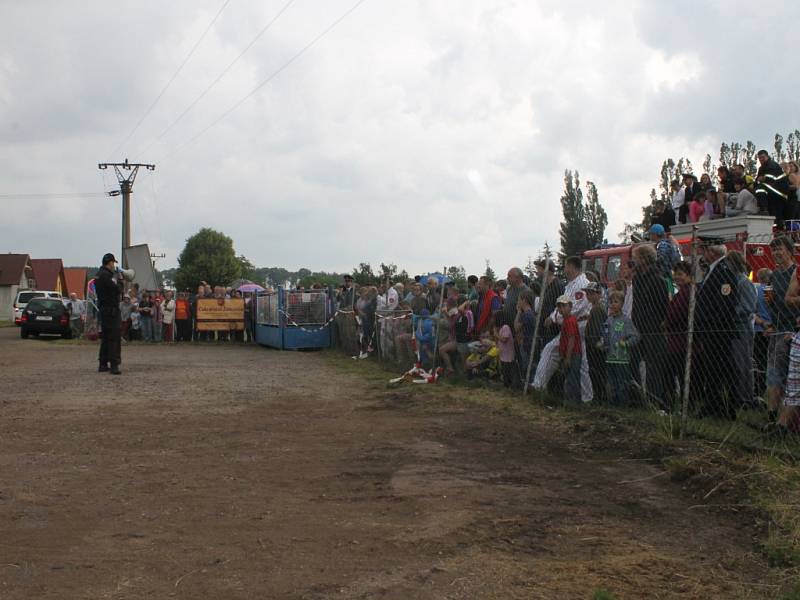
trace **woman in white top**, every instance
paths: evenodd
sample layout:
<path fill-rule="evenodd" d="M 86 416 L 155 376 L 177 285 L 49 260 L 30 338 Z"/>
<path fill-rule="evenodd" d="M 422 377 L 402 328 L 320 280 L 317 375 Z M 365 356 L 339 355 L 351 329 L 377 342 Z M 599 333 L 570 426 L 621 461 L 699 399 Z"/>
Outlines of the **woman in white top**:
<path fill-rule="evenodd" d="M 163 316 L 162 320 L 163 324 L 163 340 L 168 343 L 173 342 L 173 334 L 175 311 L 175 301 L 173 298 L 173 292 L 168 290 L 165 295 L 165 299 L 162 306 Z"/>

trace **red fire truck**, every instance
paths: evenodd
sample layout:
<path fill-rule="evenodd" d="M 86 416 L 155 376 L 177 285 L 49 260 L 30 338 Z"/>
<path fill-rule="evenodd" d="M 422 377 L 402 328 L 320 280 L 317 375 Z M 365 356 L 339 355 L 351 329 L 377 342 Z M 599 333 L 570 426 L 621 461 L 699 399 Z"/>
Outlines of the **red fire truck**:
<path fill-rule="evenodd" d="M 740 251 L 755 274 L 762 267 L 773 269 L 775 264 L 769 246 L 774 236 L 773 227 L 773 218 L 769 216 L 747 216 L 728 218 L 686 225 L 673 226 L 671 234 L 678 243 L 684 256 L 690 259 L 692 255 L 692 236 L 714 236 L 723 238 L 728 249 Z M 622 267 L 631 260 L 633 247 L 637 244 L 609 245 L 587 251 L 583 254 L 583 270 L 593 270 L 600 274 L 601 279 L 605 284 L 610 284 L 620 277 Z M 800 265 L 800 254 L 795 243 L 795 259 Z M 797 236 L 796 231 L 792 236 Z"/>

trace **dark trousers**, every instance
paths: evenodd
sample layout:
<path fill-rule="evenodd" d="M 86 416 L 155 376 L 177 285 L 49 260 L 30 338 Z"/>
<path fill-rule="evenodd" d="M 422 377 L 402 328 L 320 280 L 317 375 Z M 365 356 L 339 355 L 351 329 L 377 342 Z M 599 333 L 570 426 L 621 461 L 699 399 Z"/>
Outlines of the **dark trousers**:
<path fill-rule="evenodd" d="M 731 354 L 731 339 L 729 335 L 713 332 L 707 333 L 703 332 L 698 334 L 699 353 L 693 354 L 692 377 L 692 390 L 693 403 L 700 416 L 713 416 L 725 418 L 735 418 L 737 407 L 732 396 L 733 384 L 736 369 L 729 358 Z M 726 356 L 724 361 L 719 359 Z"/>
<path fill-rule="evenodd" d="M 187 319 L 175 320 L 176 330 L 176 341 L 180 342 L 183 341 L 191 341 L 191 321 Z"/>
<path fill-rule="evenodd" d="M 593 400 L 595 403 L 602 404 L 606 402 L 606 384 L 607 380 L 606 375 L 605 356 L 604 351 L 596 348 L 587 348 L 587 360 L 593 391 Z"/>
<path fill-rule="evenodd" d="M 565 404 L 573 407 L 581 405 L 581 379 L 580 375 L 582 356 L 578 353 L 571 356 L 569 360 L 568 365 L 564 373 L 564 394 Z"/>
<path fill-rule="evenodd" d="M 617 407 L 626 407 L 629 403 L 629 397 L 630 383 L 632 380 L 631 368 L 629 363 L 610 363 L 606 363 L 607 375 L 610 391 L 610 405 Z"/>
<path fill-rule="evenodd" d="M 663 334 L 658 333 L 642 334 L 642 339 L 638 346 L 641 360 L 645 363 L 645 370 L 647 398 L 645 398 L 646 403 L 658 408 L 669 408 L 669 403 L 665 394 L 665 386 L 664 375 L 667 357 L 666 341 Z"/>
<path fill-rule="evenodd" d="M 101 328 L 101 342 L 99 352 L 99 364 L 106 365 L 110 363 L 112 367 L 118 366 L 121 362 L 121 321 L 119 308 L 104 308 L 100 310 Z"/>
<path fill-rule="evenodd" d="M 756 332 L 754 340 L 754 350 L 753 354 L 755 363 L 754 380 L 754 394 L 761 397 L 765 393 L 766 385 L 767 355 L 769 340 L 768 336 L 763 332 Z"/>

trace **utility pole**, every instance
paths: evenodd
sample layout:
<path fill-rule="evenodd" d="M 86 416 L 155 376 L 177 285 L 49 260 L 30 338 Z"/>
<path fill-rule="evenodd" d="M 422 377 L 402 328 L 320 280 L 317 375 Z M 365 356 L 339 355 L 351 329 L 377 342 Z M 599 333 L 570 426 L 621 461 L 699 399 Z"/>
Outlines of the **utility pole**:
<path fill-rule="evenodd" d="M 131 163 L 127 159 L 122 163 L 99 163 L 97 168 L 104 170 L 113 167 L 121 189 L 116 193 L 112 192 L 108 195 L 122 195 L 122 254 L 121 258 L 124 269 L 128 267 L 124 252 L 125 248 L 130 247 L 131 243 L 130 197 L 136 176 L 140 167 L 144 167 L 151 171 L 155 170 L 155 164 Z M 127 175 L 122 171 L 128 171 Z"/>

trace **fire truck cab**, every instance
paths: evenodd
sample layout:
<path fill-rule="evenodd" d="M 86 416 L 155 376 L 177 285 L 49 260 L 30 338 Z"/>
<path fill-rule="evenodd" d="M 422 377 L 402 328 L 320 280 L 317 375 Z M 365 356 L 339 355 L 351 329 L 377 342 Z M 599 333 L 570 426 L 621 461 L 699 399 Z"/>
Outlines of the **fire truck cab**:
<path fill-rule="evenodd" d="M 671 227 L 671 235 L 678 243 L 683 256 L 690 260 L 692 256 L 692 236 L 714 236 L 723 238 L 728 249 L 740 251 L 755 274 L 762 267 L 773 269 L 775 264 L 769 246 L 773 238 L 773 217 L 757 215 L 727 218 L 691 224 L 679 225 Z M 609 285 L 621 276 L 622 268 L 632 259 L 632 250 L 636 244 L 607 245 L 584 252 L 583 263 L 584 270 L 592 270 L 598 273 L 602 282 Z M 800 265 L 800 256 L 795 243 L 795 259 Z M 798 233 L 792 232 L 793 238 Z"/>

